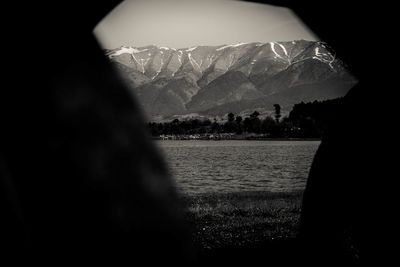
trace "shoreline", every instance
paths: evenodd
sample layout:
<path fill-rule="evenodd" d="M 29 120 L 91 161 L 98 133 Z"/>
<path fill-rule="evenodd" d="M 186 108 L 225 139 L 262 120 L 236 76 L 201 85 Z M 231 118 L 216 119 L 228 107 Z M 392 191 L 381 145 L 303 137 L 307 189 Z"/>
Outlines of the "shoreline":
<path fill-rule="evenodd" d="M 233 141 L 320 141 L 323 139 L 321 138 L 231 138 L 211 139 L 194 139 L 186 138 L 168 139 L 164 139 L 157 137 L 152 137 L 151 140 L 168 141 L 228 141 L 226 140 Z"/>

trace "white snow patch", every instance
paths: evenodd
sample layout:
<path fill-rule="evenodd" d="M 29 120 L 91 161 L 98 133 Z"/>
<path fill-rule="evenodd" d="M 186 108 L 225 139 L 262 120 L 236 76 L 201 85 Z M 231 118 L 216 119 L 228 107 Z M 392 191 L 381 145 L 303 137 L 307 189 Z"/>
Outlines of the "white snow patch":
<path fill-rule="evenodd" d="M 158 76 L 161 71 L 164 64 L 163 59 L 161 56 L 160 61 L 160 67 L 158 71 L 156 73 L 152 78 L 153 81 L 157 76 Z"/>
<path fill-rule="evenodd" d="M 284 60 L 288 60 L 290 64 L 290 60 L 288 58 L 288 54 L 286 49 L 282 44 L 273 42 L 270 42 L 271 50 L 274 52 L 275 56 L 274 58 L 279 58 Z M 276 44 L 280 46 L 284 53 L 286 57 L 287 58 L 285 58 L 278 53 L 277 52 L 275 49 L 275 46 Z"/>
<path fill-rule="evenodd" d="M 201 68 L 200 66 L 196 61 L 191 55 L 191 53 L 188 53 L 188 56 L 189 60 L 194 68 L 195 68 L 195 64 L 200 71 L 201 73 Z"/>
<path fill-rule="evenodd" d="M 287 57 L 288 55 L 286 48 L 282 45 L 283 44 L 278 43 L 277 43 L 282 49 L 284 52 Z"/>
<path fill-rule="evenodd" d="M 131 54 L 132 58 L 134 59 L 137 64 L 141 64 L 139 62 L 134 55 L 135 54 Z"/>
<path fill-rule="evenodd" d="M 197 47 L 198 46 L 193 46 L 195 47 L 192 47 L 184 51 L 189 52 L 194 51 Z"/>
<path fill-rule="evenodd" d="M 183 53 L 184 52 L 180 51 L 179 50 L 178 59 L 180 63 L 181 65 L 182 63 L 181 58 Z"/>
<path fill-rule="evenodd" d="M 239 44 L 228 45 L 221 47 L 215 50 L 218 51 L 231 47 L 236 47 L 241 46 L 245 44 L 248 44 L 246 43 L 237 43 Z"/>
<path fill-rule="evenodd" d="M 140 60 L 141 62 L 142 72 L 144 75 L 145 70 L 144 66 L 146 65 L 149 60 L 149 57 L 147 60 L 141 59 Z"/>
<path fill-rule="evenodd" d="M 214 55 L 210 55 L 212 56 L 208 56 L 208 58 L 207 58 L 209 61 L 207 68 L 209 68 L 213 62 Z"/>
<path fill-rule="evenodd" d="M 335 60 L 336 56 L 329 53 L 324 53 L 320 52 L 319 47 L 316 47 L 315 50 L 315 56 L 311 57 L 324 63 L 327 63 L 330 67 L 330 68 L 336 72 L 335 68 L 333 67 L 333 63 Z"/>
<path fill-rule="evenodd" d="M 283 57 L 276 52 L 275 47 L 275 43 L 274 42 L 270 42 L 271 49 L 275 55 L 275 58 L 279 58 L 283 59 Z"/>
<path fill-rule="evenodd" d="M 147 49 L 140 50 L 132 47 L 128 47 L 122 46 L 120 49 L 109 55 L 110 58 L 121 55 L 122 54 L 131 54 L 143 52 L 149 50 Z"/>
<path fill-rule="evenodd" d="M 135 54 L 131 54 L 132 58 L 133 58 L 139 67 L 140 65 L 142 70 L 140 71 L 144 74 L 145 71 L 144 66 L 145 65 L 146 65 L 149 59 L 148 58 L 144 64 L 143 60 L 145 59 L 140 59 L 140 61 L 133 55 Z"/>
<path fill-rule="evenodd" d="M 228 67 L 227 70 L 232 66 L 235 58 L 235 56 L 231 54 L 230 56 L 230 60 L 231 59 Z"/>

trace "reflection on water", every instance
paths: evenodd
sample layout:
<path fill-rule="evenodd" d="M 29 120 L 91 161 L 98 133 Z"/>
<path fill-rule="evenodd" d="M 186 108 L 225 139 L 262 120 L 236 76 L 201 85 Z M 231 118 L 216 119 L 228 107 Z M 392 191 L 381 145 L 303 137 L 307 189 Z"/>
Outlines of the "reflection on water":
<path fill-rule="evenodd" d="M 240 141 L 234 140 L 212 141 L 187 141 L 165 140 L 156 142 L 164 154 L 170 169 L 176 181 L 177 187 L 183 192 L 189 194 L 212 192 L 262 191 L 270 191 L 277 192 L 284 191 L 288 192 L 304 189 L 311 163 L 320 141 Z"/>

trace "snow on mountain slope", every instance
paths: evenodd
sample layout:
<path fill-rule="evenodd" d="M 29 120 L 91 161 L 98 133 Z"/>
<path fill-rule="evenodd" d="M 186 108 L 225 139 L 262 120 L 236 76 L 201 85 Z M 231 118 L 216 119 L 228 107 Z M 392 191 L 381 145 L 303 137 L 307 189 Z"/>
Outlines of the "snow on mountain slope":
<path fill-rule="evenodd" d="M 248 43 L 228 44 L 217 46 L 195 46 L 188 48 L 182 48 L 158 47 L 154 45 L 142 47 L 131 47 L 123 46 L 117 49 L 107 51 L 106 55 L 114 62 L 132 89 L 136 93 L 146 112 L 151 117 L 161 117 L 194 112 L 210 112 L 210 110 L 218 110 L 217 105 L 226 107 L 245 100 L 247 109 L 253 99 L 269 97 L 290 105 L 293 101 L 298 100 L 300 95 L 304 98 L 306 92 L 319 98 L 315 100 L 341 96 L 357 82 L 347 70 L 345 66 L 325 43 L 310 41 L 300 40 L 290 42 Z M 323 88 L 330 88 L 329 92 Z"/>

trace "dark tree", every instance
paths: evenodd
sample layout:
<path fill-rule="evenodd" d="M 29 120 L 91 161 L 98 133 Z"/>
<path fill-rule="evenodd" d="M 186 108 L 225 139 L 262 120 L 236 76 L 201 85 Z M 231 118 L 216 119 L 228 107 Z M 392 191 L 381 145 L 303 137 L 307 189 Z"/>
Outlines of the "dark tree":
<path fill-rule="evenodd" d="M 235 118 L 235 115 L 233 113 L 229 113 L 228 116 L 228 122 L 233 122 Z"/>
<path fill-rule="evenodd" d="M 221 126 L 217 121 L 215 117 L 214 119 L 214 121 L 211 125 L 211 131 L 214 133 L 220 133 L 221 131 Z"/>
<path fill-rule="evenodd" d="M 211 125 L 211 121 L 208 119 L 207 119 L 203 121 L 202 124 L 203 127 L 206 127 Z"/>
<path fill-rule="evenodd" d="M 234 121 L 235 119 L 235 115 L 233 113 L 229 113 L 228 116 L 228 120 L 224 125 L 223 131 L 225 132 L 229 132 L 229 133 L 238 131 L 237 130 L 237 125 Z"/>
<path fill-rule="evenodd" d="M 260 114 L 259 112 L 255 111 L 250 115 L 250 118 L 255 119 L 253 118 L 257 118 Z"/>
<path fill-rule="evenodd" d="M 262 121 L 261 126 L 261 132 L 265 134 L 271 134 L 274 130 L 274 128 L 276 124 L 275 120 L 271 117 L 267 117 Z"/>
<path fill-rule="evenodd" d="M 241 116 L 236 116 L 236 119 L 235 120 L 238 125 L 240 125 L 240 124 L 242 121 L 243 120 Z"/>
<path fill-rule="evenodd" d="M 281 112 L 281 108 L 279 104 L 274 104 L 275 114 L 275 119 L 278 124 L 279 122 L 279 120 L 281 116 L 280 110 Z"/>
<path fill-rule="evenodd" d="M 247 132 L 251 131 L 251 121 L 249 117 L 246 117 L 243 122 L 243 129 L 246 133 Z"/>
<path fill-rule="evenodd" d="M 236 132 L 237 134 L 241 134 L 243 130 L 242 129 L 242 120 L 243 120 L 241 116 L 236 116 L 236 117 L 235 121 L 237 125 L 237 129 Z"/>
<path fill-rule="evenodd" d="M 260 112 L 254 111 L 250 116 L 250 126 L 248 130 L 249 132 L 260 133 L 261 129 L 261 122 L 259 118 L 258 119 L 259 113 Z"/>

